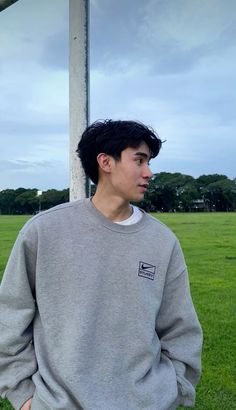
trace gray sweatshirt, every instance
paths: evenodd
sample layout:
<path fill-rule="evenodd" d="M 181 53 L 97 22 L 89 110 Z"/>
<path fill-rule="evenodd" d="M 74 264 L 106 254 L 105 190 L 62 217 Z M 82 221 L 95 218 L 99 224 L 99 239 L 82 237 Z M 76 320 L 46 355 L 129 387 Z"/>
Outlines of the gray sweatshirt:
<path fill-rule="evenodd" d="M 191 299 L 186 266 L 180 246 L 174 234 L 164 225 L 145 213 L 138 223 L 128 226 L 118 225 L 104 217 L 93 205 L 89 198 L 55 207 L 32 218 L 21 230 L 11 253 L 0 289 L 0 392 L 3 397 L 7 397 L 17 410 L 35 392 L 33 409 L 76 410 L 160 410 L 175 409 L 178 404 L 193 406 L 195 397 L 195 386 L 199 378 L 202 337 L 201 329 Z"/>

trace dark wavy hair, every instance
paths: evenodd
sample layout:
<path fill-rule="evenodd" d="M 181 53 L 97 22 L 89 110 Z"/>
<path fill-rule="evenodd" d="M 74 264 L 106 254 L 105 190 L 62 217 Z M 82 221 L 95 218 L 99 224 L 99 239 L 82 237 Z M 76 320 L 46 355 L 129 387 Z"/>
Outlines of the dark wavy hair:
<path fill-rule="evenodd" d="M 87 127 L 83 133 L 77 149 L 76 151 L 81 161 L 83 167 L 87 176 L 96 184 L 98 183 L 98 167 L 97 156 L 101 153 L 105 153 L 112 156 L 116 160 L 120 160 L 122 151 L 128 148 L 137 148 L 144 142 L 147 144 L 151 152 L 151 159 L 157 156 L 161 148 L 162 142 L 152 128 L 146 126 L 140 122 L 119 120 L 116 121 L 109 119 L 107 120 L 99 120 Z"/>

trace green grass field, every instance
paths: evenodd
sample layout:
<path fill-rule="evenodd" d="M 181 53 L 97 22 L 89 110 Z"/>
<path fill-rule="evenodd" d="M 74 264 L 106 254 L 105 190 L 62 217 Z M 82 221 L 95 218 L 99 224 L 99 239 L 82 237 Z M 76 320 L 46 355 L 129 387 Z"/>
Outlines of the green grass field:
<path fill-rule="evenodd" d="M 207 213 L 179 214 L 154 214 L 177 234 L 183 248 L 188 266 L 193 300 L 204 332 L 203 369 L 201 381 L 197 389 L 197 399 L 195 409 L 202 410 L 231 410 L 236 409 L 236 311 L 235 307 L 236 297 L 236 213 Z M 0 216 L 0 277 L 2 273 L 12 246 L 18 231 L 28 217 L 24 216 Z M 0 409 L 12 409 L 3 399 L 0 403 Z"/>

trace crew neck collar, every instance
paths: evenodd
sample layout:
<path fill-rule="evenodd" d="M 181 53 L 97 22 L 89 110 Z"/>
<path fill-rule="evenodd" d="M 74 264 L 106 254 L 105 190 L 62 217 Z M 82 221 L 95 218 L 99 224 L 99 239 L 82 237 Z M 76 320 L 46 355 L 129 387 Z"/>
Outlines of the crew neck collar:
<path fill-rule="evenodd" d="M 139 208 L 143 214 L 142 218 L 138 222 L 131 225 L 121 225 L 114 222 L 103 215 L 94 205 L 91 200 L 91 198 L 86 198 L 82 200 L 84 205 L 88 211 L 97 221 L 98 222 L 105 227 L 110 230 L 122 233 L 131 233 L 139 231 L 145 227 L 147 223 L 148 219 L 147 215 L 143 210 Z"/>

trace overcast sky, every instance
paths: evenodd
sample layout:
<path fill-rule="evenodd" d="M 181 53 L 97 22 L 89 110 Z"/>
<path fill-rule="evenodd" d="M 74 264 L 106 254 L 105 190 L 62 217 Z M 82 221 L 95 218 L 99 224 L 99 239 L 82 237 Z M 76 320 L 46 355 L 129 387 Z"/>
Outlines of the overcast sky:
<path fill-rule="evenodd" d="M 152 163 L 153 172 L 179 172 L 197 177 L 203 174 L 220 173 L 232 178 L 236 178 L 236 91 L 236 1 L 231 0 L 90 0 L 90 121 L 103 118 L 139 120 L 153 127 L 163 140 L 167 140 L 160 154 Z M 61 189 L 69 186 L 68 155 L 69 148 L 68 45 L 68 0 L 20 0 L 0 14 L 0 189 L 23 187 L 45 190 L 51 188 Z"/>

